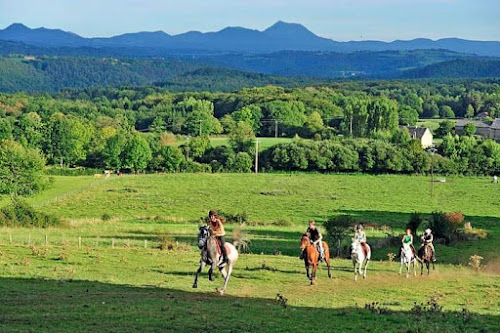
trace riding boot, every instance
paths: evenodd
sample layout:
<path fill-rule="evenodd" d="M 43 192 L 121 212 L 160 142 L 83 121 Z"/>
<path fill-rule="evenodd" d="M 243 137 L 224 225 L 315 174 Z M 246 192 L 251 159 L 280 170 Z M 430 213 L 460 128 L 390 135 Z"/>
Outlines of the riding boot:
<path fill-rule="evenodd" d="M 227 252 L 225 246 L 225 238 L 226 237 L 222 236 L 219 238 L 220 242 L 220 246 L 222 254 L 223 260 L 219 266 L 222 267 L 226 266 L 227 262 L 228 264 L 228 259 Z"/>
<path fill-rule="evenodd" d="M 299 257 L 300 260 L 304 259 L 305 249 L 301 249 L 301 253 Z"/>
<path fill-rule="evenodd" d="M 435 252 L 433 252 L 432 257 L 432 262 L 436 262 L 436 259 Z"/>

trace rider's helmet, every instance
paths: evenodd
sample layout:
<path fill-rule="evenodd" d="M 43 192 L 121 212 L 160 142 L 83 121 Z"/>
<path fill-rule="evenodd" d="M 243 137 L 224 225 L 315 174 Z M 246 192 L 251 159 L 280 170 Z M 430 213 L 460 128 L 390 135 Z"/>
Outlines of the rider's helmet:
<path fill-rule="evenodd" d="M 430 230 L 432 229 L 428 228 L 425 230 L 425 234 L 430 235 L 432 231 Z"/>

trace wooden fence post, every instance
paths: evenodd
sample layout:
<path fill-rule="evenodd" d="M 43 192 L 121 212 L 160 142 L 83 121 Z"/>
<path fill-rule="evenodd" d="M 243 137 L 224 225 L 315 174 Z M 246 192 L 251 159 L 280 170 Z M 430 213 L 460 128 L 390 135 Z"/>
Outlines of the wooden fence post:
<path fill-rule="evenodd" d="M 96 247 L 98 247 L 99 246 L 99 242 L 100 238 L 99 235 L 96 240 Z"/>
<path fill-rule="evenodd" d="M 49 235 L 45 234 L 45 246 L 48 246 L 48 236 Z"/>
<path fill-rule="evenodd" d="M 148 242 L 146 238 L 144 241 L 144 248 L 147 249 L 147 242 Z"/>
<path fill-rule="evenodd" d="M 12 240 L 12 234 L 13 233 L 9 232 L 9 242 L 11 245 L 13 241 Z"/>
<path fill-rule="evenodd" d="M 111 248 L 114 248 L 115 244 L 115 239 L 113 238 L 112 237 Z"/>
<path fill-rule="evenodd" d="M 31 246 L 31 233 L 29 233 L 28 236 L 28 246 Z"/>
<path fill-rule="evenodd" d="M 81 246 L 82 240 L 81 236 L 79 236 L 78 241 L 78 247 L 80 250 Z"/>

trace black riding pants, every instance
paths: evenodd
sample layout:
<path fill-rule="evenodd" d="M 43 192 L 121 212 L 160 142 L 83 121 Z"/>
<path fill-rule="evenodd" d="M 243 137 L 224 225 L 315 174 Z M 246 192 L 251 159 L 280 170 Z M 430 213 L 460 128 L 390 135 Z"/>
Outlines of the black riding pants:
<path fill-rule="evenodd" d="M 227 259 L 227 254 L 225 246 L 225 236 L 219 236 L 216 238 L 218 238 L 220 243 L 221 249 L 222 255 L 223 253 L 223 258 Z"/>

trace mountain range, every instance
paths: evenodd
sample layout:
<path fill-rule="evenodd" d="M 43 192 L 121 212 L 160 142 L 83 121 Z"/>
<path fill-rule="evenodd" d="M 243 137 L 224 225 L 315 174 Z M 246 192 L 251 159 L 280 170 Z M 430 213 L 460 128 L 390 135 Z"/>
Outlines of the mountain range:
<path fill-rule="evenodd" d="M 435 40 L 421 38 L 410 40 L 396 40 L 391 42 L 377 41 L 358 41 L 340 42 L 318 36 L 300 24 L 279 21 L 263 31 L 249 29 L 241 27 L 228 27 L 216 32 L 206 32 L 192 31 L 176 35 L 170 35 L 162 31 L 128 33 L 111 37 L 85 38 L 74 33 L 56 29 L 40 28 L 32 29 L 20 23 L 15 23 L 0 31 L 0 40 L 16 42 L 47 48 L 59 47 L 72 48 L 119 48 L 129 50 L 136 50 L 138 54 L 143 54 L 146 48 L 148 56 L 163 56 L 167 54 L 214 53 L 225 53 L 230 52 L 255 54 L 285 51 L 320 51 L 346 53 L 361 51 L 393 51 L 427 49 L 443 49 L 482 56 L 500 56 L 500 41 L 478 41 L 455 38 L 447 38 Z"/>

